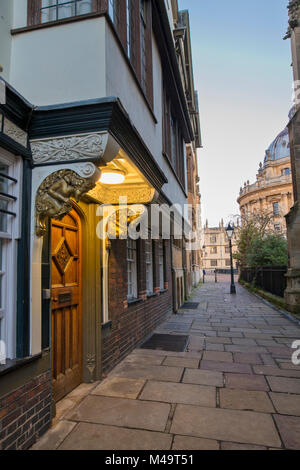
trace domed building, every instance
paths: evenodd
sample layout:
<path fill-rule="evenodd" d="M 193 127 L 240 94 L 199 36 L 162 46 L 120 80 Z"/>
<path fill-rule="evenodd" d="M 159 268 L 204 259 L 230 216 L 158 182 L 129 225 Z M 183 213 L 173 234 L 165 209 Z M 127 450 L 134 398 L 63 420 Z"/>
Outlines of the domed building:
<path fill-rule="evenodd" d="M 269 229 L 285 236 L 286 236 L 286 225 L 285 216 L 293 205 L 293 191 L 291 171 L 290 150 L 289 134 L 287 126 L 274 140 L 266 151 L 264 162 L 260 163 L 255 183 L 251 184 L 248 180 L 240 190 L 240 194 L 238 200 L 242 217 L 251 214 L 262 214 L 272 216 Z M 289 115 L 293 115 L 293 108 Z"/>

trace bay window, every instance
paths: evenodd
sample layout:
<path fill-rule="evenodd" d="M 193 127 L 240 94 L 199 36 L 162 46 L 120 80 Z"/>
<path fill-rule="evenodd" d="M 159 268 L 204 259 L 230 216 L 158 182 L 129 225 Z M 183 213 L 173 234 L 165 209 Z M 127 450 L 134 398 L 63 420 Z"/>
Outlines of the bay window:
<path fill-rule="evenodd" d="M 90 13 L 93 11 L 93 0 L 69 0 L 71 1 L 63 0 L 41 0 L 40 15 L 41 19 L 41 23 L 45 23 L 58 20 Z"/>
<path fill-rule="evenodd" d="M 21 160 L 15 157 L 4 150 L 0 149 L 0 363 L 4 363 L 7 358 L 11 359 L 15 357 L 16 353 L 16 313 L 17 291 L 17 240 L 19 237 L 20 190 Z"/>

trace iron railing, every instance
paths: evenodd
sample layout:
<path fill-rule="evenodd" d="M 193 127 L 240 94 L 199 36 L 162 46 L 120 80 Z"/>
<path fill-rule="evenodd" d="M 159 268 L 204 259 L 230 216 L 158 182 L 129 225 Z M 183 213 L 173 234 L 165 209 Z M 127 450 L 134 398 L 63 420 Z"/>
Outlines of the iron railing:
<path fill-rule="evenodd" d="M 264 266 L 262 267 L 247 267 L 241 268 L 240 279 L 246 282 L 262 289 L 272 294 L 284 298 L 284 292 L 287 286 L 287 280 L 285 275 L 287 271 L 287 266 Z"/>

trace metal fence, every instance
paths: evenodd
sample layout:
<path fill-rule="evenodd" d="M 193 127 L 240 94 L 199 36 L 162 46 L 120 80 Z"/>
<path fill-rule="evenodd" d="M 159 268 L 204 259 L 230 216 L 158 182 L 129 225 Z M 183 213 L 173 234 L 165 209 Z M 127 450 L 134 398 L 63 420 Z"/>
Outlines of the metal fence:
<path fill-rule="evenodd" d="M 284 297 L 284 292 L 287 286 L 286 274 L 287 270 L 287 266 L 266 266 L 262 267 L 246 267 L 241 269 L 240 279 L 250 284 L 254 284 L 255 286 L 260 288 L 275 295 L 280 297 Z"/>

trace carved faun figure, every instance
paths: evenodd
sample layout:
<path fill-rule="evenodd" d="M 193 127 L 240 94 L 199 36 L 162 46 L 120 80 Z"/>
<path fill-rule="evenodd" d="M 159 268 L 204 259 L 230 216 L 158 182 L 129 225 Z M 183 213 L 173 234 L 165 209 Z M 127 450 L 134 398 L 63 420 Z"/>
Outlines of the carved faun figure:
<path fill-rule="evenodd" d="M 37 229 L 37 235 L 42 236 L 45 232 L 45 219 L 48 217 L 57 219 L 61 219 L 72 210 L 72 204 L 70 198 L 74 198 L 77 203 L 82 196 L 94 187 L 95 183 L 89 179 L 83 178 L 76 174 L 73 170 L 64 170 L 60 170 L 48 176 L 40 186 L 37 192 L 36 201 Z"/>

